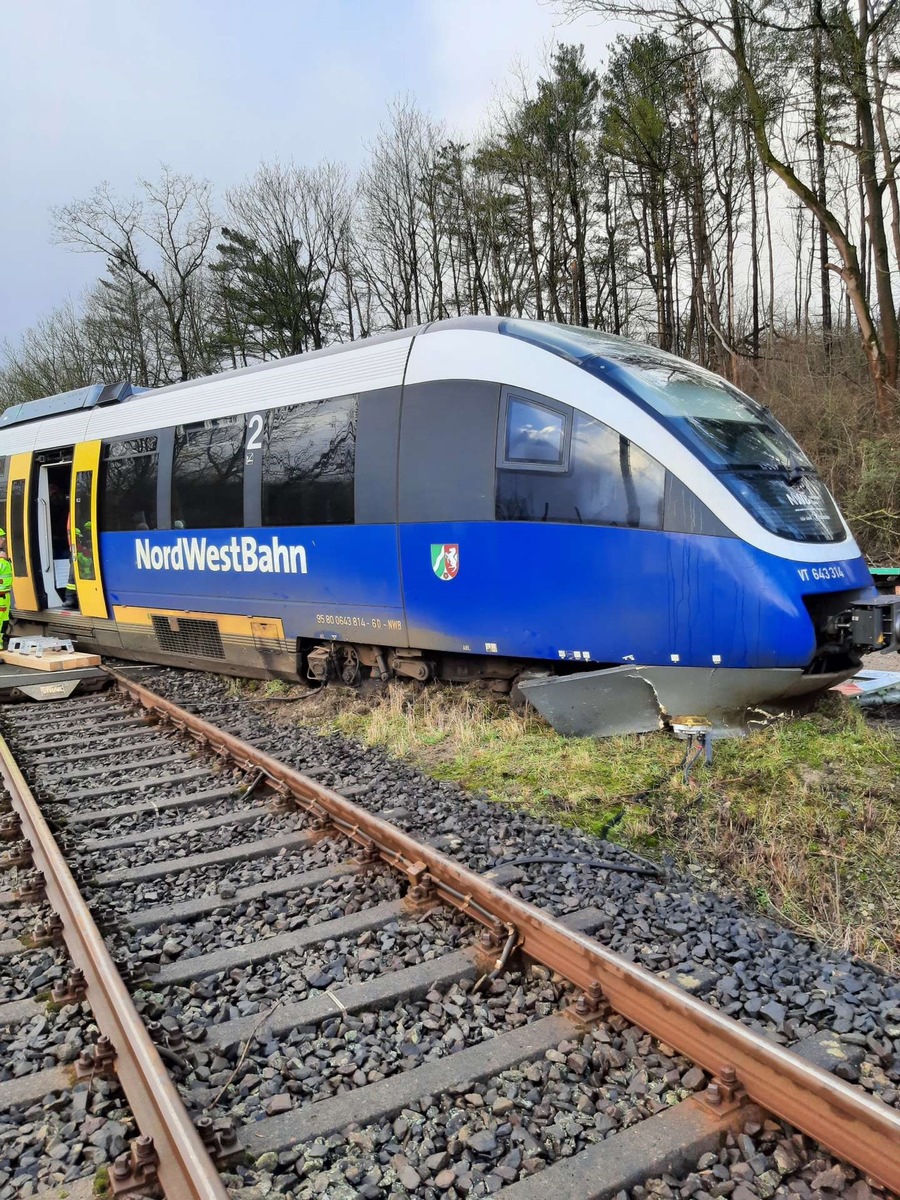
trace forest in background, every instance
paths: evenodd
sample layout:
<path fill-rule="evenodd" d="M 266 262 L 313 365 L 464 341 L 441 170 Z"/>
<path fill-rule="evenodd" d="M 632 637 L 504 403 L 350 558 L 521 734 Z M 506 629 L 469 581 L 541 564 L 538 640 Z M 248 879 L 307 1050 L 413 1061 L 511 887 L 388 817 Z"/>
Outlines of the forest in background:
<path fill-rule="evenodd" d="M 603 64 L 588 63 L 581 46 L 560 42 L 537 78 L 514 77 L 473 140 L 463 143 L 409 100 L 394 101 L 358 175 L 335 163 L 269 162 L 218 201 L 211 183 L 166 168 L 125 195 L 106 183 L 53 213 L 55 239 L 98 258 L 98 280 L 81 299 L 49 314 L 5 351 L 0 373 L 0 407 L 99 381 L 158 386 L 448 316 L 481 312 L 569 322 L 646 340 L 722 374 L 773 408 L 817 464 L 874 563 L 900 558 L 900 446 L 897 441 L 900 332 L 896 300 L 900 254 L 897 4 L 814 0 L 561 0 L 563 10 L 634 19 L 637 32 L 617 39 Z"/>

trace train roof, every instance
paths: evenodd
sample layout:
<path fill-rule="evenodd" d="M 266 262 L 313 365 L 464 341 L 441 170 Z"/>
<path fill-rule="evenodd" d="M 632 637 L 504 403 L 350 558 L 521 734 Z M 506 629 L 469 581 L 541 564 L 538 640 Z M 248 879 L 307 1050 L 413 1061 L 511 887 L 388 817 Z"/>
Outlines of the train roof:
<path fill-rule="evenodd" d="M 0 430 L 16 425 L 75 411 L 92 409 L 98 406 L 127 400 L 150 389 L 138 387 L 127 382 L 113 384 L 97 384 L 10 406 L 0 414 Z"/>
<path fill-rule="evenodd" d="M 277 359 L 153 389 L 142 389 L 129 384 L 97 385 L 12 407 L 0 416 L 0 451 L 2 455 L 69 445 L 86 440 L 136 435 L 174 424 L 190 423 L 217 415 L 224 416 L 401 384 L 411 343 L 418 336 L 442 329 L 476 329 L 498 333 L 502 317 L 458 317 L 415 326 L 281 359 Z"/>
<path fill-rule="evenodd" d="M 500 316 L 470 315 L 435 321 L 286 358 L 277 359 L 153 389 L 141 389 L 129 384 L 97 385 L 13 407 L 0 415 L 0 455 L 71 445 L 80 441 L 146 435 L 164 427 L 266 410 L 276 407 L 401 385 L 404 379 L 412 341 L 445 331 L 475 331 L 509 336 L 584 366 L 587 360 L 617 359 L 623 364 L 636 353 L 686 366 L 682 361 L 622 338 L 562 325 Z"/>
<path fill-rule="evenodd" d="M 183 390 L 215 385 L 225 380 L 239 379 L 358 352 L 362 349 L 415 338 L 435 332 L 457 329 L 509 334 L 576 362 L 590 356 L 621 358 L 626 348 L 636 349 L 639 343 L 595 330 L 586 331 L 578 327 L 519 318 L 484 315 L 465 315 L 425 323 L 315 350 L 151 389 L 124 382 L 113 384 L 97 384 L 33 401 L 11 406 L 0 415 L 0 431 L 14 425 L 133 399 L 149 390 L 160 399 Z M 640 346 L 641 352 L 671 361 L 671 357 L 651 346 Z M 589 336 L 594 345 L 585 344 L 584 333 Z"/>
<path fill-rule="evenodd" d="M 499 332 L 505 317 L 474 315 L 449 318 L 420 324 L 328 346 L 321 349 L 253 364 L 204 377 L 170 384 L 153 390 L 155 396 L 168 396 L 178 391 L 220 381 L 224 374 L 229 378 L 240 378 L 259 374 L 297 364 L 304 364 L 359 351 L 363 348 L 401 341 L 408 341 L 428 333 L 450 329 L 466 329 Z"/>

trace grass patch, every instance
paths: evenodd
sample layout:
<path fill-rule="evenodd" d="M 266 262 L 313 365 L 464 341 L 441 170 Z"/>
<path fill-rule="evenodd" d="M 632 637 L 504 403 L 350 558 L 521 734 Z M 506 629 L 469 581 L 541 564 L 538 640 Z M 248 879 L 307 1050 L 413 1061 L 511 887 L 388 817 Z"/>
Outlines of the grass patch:
<path fill-rule="evenodd" d="M 713 766 L 698 765 L 688 785 L 681 778 L 683 744 L 664 734 L 596 739 L 562 738 L 534 714 L 522 717 L 511 712 L 505 699 L 472 687 L 394 684 L 370 698 L 335 686 L 282 707 L 284 717 L 382 749 L 415 765 L 433 777 L 484 793 L 491 799 L 617 841 L 656 858 L 668 852 L 682 865 L 704 868 L 765 911 L 805 935 L 900 969 L 900 810 L 896 781 L 900 768 L 900 738 L 890 728 L 867 722 L 858 707 L 834 695 L 809 717 L 779 721 L 743 739 L 716 742 Z"/>

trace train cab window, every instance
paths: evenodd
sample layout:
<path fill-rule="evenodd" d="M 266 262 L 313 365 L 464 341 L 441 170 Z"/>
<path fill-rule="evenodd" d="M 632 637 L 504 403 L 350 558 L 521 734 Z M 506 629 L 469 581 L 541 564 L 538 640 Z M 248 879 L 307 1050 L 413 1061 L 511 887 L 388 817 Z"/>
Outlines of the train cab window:
<path fill-rule="evenodd" d="M 156 528 L 158 453 L 156 435 L 111 441 L 105 444 L 103 467 L 103 480 L 100 492 L 100 529 L 106 532 L 147 530 Z"/>
<path fill-rule="evenodd" d="M 572 410 L 556 409 L 520 396 L 508 395 L 506 405 L 505 437 L 503 449 L 503 462 L 519 464 L 532 469 L 544 469 L 555 466 L 565 468 L 568 426 Z"/>
<path fill-rule="evenodd" d="M 354 485 L 358 397 L 348 396 L 270 410 L 266 415 L 262 495 L 263 524 L 267 526 L 345 524 L 354 524 Z"/>
<path fill-rule="evenodd" d="M 192 529 L 241 527 L 243 523 L 244 416 L 236 416 L 180 426 L 176 429 L 172 476 L 172 518 L 174 527 Z"/>
<path fill-rule="evenodd" d="M 656 530 L 662 529 L 665 485 L 665 470 L 658 462 L 630 441 L 603 423 L 583 413 L 570 411 L 571 434 L 565 470 L 553 469 L 553 462 L 542 465 L 533 459 L 526 468 L 501 466 L 497 474 L 497 520 L 539 521 L 619 526 Z"/>

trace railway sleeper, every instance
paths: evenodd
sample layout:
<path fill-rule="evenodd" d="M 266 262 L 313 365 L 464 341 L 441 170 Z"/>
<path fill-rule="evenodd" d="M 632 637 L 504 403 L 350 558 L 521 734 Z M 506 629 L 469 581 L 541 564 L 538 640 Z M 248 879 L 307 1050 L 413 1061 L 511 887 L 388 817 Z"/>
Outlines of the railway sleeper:
<path fill-rule="evenodd" d="M 544 1055 L 571 1036 L 573 1026 L 590 1027 L 605 1016 L 605 1001 L 598 984 L 590 984 L 567 1012 L 539 1018 L 522 1027 L 501 1031 L 495 1037 L 412 1069 L 250 1124 L 231 1143 L 257 1154 L 339 1134 L 350 1122 L 369 1126 L 430 1095 L 453 1092 Z M 557 1200 L 607 1196 L 647 1179 L 648 1175 L 689 1165 L 755 1111 L 747 1107 L 734 1069 L 727 1065 L 720 1068 L 703 1095 L 682 1102 L 666 1112 L 647 1118 L 639 1125 L 504 1189 L 510 1200 L 532 1200 L 552 1192 Z M 384 1008 L 399 991 L 413 986 L 412 995 L 433 984 L 434 974 L 472 973 L 492 964 L 495 972 L 505 967 L 517 947 L 516 927 L 508 925 L 505 945 L 496 927 L 488 928 L 478 964 L 470 951 L 457 951 L 408 969 L 334 991 L 330 989 L 275 1014 L 275 1028 L 288 1016 L 292 1026 L 322 1023 L 357 1004 Z M 345 935 L 392 921 L 403 908 L 394 900 L 359 913 L 290 934 L 261 939 L 249 947 L 249 962 L 328 937 Z M 135 1140 L 128 1155 L 118 1159 L 112 1173 L 114 1195 L 155 1186 L 155 1154 L 147 1138 Z M 427 906 L 439 899 L 442 886 L 423 859 L 403 858 L 366 841 L 372 858 L 384 858 L 407 875 L 412 903 Z M 165 966 L 154 978 L 158 986 L 234 967 L 228 950 Z M 68 1004 L 82 998 L 84 980 L 75 972 L 53 992 L 53 1001 Z M 347 821 L 326 809 L 320 812 L 320 824 L 329 833 L 343 828 Z M 201 1136 L 205 1145 L 222 1149 L 224 1139 L 214 1125 Z M 209 1028 L 217 1039 L 236 1033 L 237 1021 Z M 591 925 L 583 920 L 563 922 L 585 933 Z M 188 860 L 173 860 L 176 871 L 190 869 Z M 40 1072 L 41 1096 L 47 1091 L 48 1073 Z M 113 1052 L 108 1046 L 100 1057 L 108 1062 Z M 248 946 L 235 947 L 246 962 Z M 218 851 L 209 861 L 223 861 Z M 164 1046 L 173 1046 L 167 1034 Z"/>

